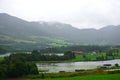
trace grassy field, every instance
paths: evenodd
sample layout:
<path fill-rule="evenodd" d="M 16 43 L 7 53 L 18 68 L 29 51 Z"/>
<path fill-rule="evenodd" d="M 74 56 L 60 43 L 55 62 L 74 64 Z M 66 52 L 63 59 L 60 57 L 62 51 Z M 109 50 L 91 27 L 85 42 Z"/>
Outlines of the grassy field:
<path fill-rule="evenodd" d="M 90 53 L 86 54 L 84 58 L 83 55 L 78 55 L 75 57 L 76 58 L 69 61 L 96 61 L 97 59 L 95 58 L 100 57 L 101 57 L 101 56 L 105 58 L 106 57 L 106 53 L 95 54 L 93 55 Z M 120 51 L 117 56 L 114 56 L 114 59 L 120 59 Z M 113 56 L 107 56 L 108 59 L 113 59 Z"/>
<path fill-rule="evenodd" d="M 95 75 L 81 76 L 72 77 L 64 78 L 54 78 L 42 79 L 36 78 L 38 79 L 26 79 L 29 80 L 120 80 L 120 74 L 106 74 L 104 75 Z"/>
<path fill-rule="evenodd" d="M 0 57 L 0 61 L 1 61 L 5 58 L 2 57 Z"/>
<path fill-rule="evenodd" d="M 30 38 L 36 40 L 34 41 L 38 40 L 36 41 L 40 40 L 41 41 L 42 39 L 42 42 L 46 41 L 45 44 L 47 41 L 48 45 L 48 46 L 55 47 L 60 47 L 64 46 L 73 45 L 73 43 L 68 42 L 68 41 L 57 38 L 46 36 L 30 36 Z"/>

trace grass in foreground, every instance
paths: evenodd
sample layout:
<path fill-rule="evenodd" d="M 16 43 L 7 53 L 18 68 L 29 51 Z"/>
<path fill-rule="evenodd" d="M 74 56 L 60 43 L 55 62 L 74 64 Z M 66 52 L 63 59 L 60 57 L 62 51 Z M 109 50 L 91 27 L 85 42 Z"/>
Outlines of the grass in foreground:
<path fill-rule="evenodd" d="M 40 78 L 34 79 L 26 79 L 29 80 L 120 80 L 120 74 L 106 74 L 102 75 L 95 75 L 81 76 L 72 77 L 64 78 L 56 78 L 42 79 L 38 79 Z"/>

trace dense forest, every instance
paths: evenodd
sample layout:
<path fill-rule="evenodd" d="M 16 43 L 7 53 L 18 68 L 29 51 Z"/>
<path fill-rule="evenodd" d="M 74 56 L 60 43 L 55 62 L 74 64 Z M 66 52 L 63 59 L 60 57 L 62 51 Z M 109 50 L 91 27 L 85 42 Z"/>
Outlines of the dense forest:
<path fill-rule="evenodd" d="M 26 60 L 21 57 L 18 57 L 16 54 L 16 57 L 11 55 L 12 56 L 6 57 L 5 57 L 3 61 L 0 61 L 0 78 L 8 78 L 19 77 L 30 74 L 38 74 L 38 70 L 36 64 L 31 62 L 27 62 Z"/>

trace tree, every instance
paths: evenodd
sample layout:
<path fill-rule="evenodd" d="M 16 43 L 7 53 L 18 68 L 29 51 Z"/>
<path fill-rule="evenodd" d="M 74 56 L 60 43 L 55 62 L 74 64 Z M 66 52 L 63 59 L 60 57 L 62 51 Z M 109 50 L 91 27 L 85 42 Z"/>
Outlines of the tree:
<path fill-rule="evenodd" d="M 3 64 L 0 63 L 0 79 L 2 77 L 6 77 L 7 69 L 7 67 L 6 69 L 7 65 Z"/>
<path fill-rule="evenodd" d="M 27 68 L 28 72 L 27 70 L 28 74 L 38 74 L 39 73 L 36 65 L 37 64 L 31 63 L 27 65 L 29 66 L 27 67 L 28 69 Z"/>
<path fill-rule="evenodd" d="M 64 53 L 65 58 L 67 59 L 71 59 L 75 58 L 75 54 L 71 51 L 68 51 Z"/>
<path fill-rule="evenodd" d="M 45 76 L 42 72 L 41 77 L 43 80 L 45 77 Z"/>
<path fill-rule="evenodd" d="M 115 66 L 118 67 L 120 65 L 116 63 Z"/>
<path fill-rule="evenodd" d="M 38 54 L 40 52 L 37 50 L 33 50 L 32 53 Z"/>
<path fill-rule="evenodd" d="M 113 52 L 114 51 L 110 50 L 106 53 L 106 56 L 113 56 Z"/>

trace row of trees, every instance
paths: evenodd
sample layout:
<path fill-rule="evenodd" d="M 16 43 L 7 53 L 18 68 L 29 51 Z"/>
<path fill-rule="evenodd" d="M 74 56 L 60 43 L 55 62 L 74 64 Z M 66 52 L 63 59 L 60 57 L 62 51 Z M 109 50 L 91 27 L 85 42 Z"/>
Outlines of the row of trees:
<path fill-rule="evenodd" d="M 73 54 L 71 51 L 69 51 L 65 52 L 63 56 L 53 55 L 48 55 L 50 54 L 46 55 L 43 53 L 41 53 L 36 50 L 35 50 L 30 54 L 24 53 L 12 54 L 9 56 L 10 58 L 13 57 L 17 59 L 19 58 L 19 59 L 27 61 L 58 61 L 67 60 L 75 58 L 74 52 Z"/>

